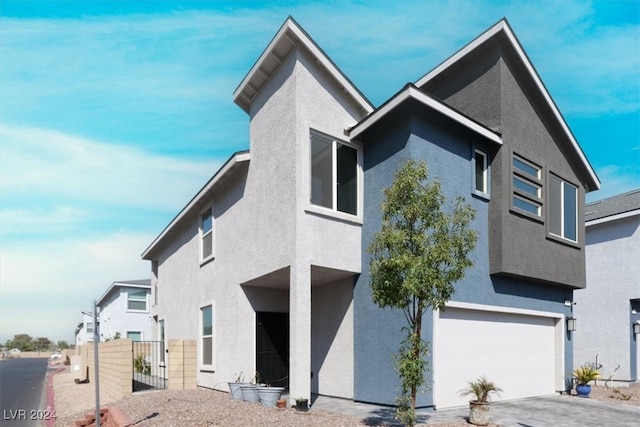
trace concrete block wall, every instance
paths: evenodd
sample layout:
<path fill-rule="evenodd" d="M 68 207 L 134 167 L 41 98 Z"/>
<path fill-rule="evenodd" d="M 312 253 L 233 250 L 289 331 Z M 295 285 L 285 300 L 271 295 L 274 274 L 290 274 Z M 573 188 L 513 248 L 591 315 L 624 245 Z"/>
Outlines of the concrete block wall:
<path fill-rule="evenodd" d="M 114 341 L 99 343 L 98 353 L 100 370 L 99 373 L 99 383 L 101 395 L 105 394 L 115 399 L 119 399 L 132 394 L 132 374 L 133 370 L 132 353 L 132 345 L 130 339 L 122 339 Z M 82 358 L 82 369 L 88 368 L 88 380 L 93 382 L 95 373 L 94 354 L 93 343 L 89 343 L 79 347 L 79 353 Z"/>
<path fill-rule="evenodd" d="M 168 341 L 168 389 L 173 390 L 178 390 L 193 389 L 197 388 L 196 379 L 196 344 L 195 340 L 180 340 L 174 339 Z"/>

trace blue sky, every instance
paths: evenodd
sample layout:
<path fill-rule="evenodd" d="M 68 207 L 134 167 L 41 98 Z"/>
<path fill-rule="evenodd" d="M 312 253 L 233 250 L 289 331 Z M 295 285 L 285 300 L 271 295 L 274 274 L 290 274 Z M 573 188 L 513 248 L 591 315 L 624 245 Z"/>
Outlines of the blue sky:
<path fill-rule="evenodd" d="M 208 1 L 72 1 L 60 2 L 3 0 L 0 8 L 0 341 L 21 333 L 71 341 L 82 309 L 89 309 L 114 280 L 149 278 L 150 266 L 139 255 L 215 171 L 233 152 L 248 148 L 248 117 L 232 101 L 232 93 L 288 15 L 292 15 L 376 107 L 409 82 L 415 81 L 504 16 L 508 20 L 601 180 L 603 189 L 588 196 L 591 201 L 640 187 L 640 3 L 636 1 L 577 2 L 383 1 L 216 2 Z"/>

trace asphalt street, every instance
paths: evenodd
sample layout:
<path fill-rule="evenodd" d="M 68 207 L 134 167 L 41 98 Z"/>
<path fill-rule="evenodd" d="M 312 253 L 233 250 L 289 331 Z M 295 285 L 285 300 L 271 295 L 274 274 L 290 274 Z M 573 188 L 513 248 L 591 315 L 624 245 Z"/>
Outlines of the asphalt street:
<path fill-rule="evenodd" d="M 42 419 L 46 416 L 44 404 L 44 392 L 46 388 L 46 377 L 48 362 L 47 358 L 17 358 L 0 361 L 0 425 L 21 427 L 32 426 L 42 426 Z"/>

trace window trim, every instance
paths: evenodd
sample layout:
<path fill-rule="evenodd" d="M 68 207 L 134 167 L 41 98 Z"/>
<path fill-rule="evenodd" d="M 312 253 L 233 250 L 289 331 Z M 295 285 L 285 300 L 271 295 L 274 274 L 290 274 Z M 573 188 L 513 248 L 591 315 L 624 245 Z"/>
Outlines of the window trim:
<path fill-rule="evenodd" d="M 580 213 L 580 207 L 579 203 L 580 187 L 569 180 L 554 172 L 548 172 L 548 177 L 547 182 L 550 187 L 552 182 L 551 177 L 553 177 L 559 180 L 561 193 L 560 199 L 561 205 L 560 209 L 561 215 L 560 221 L 561 231 L 560 235 L 552 232 L 550 229 L 551 217 L 551 201 L 548 201 L 547 214 L 549 221 L 547 221 L 546 230 L 548 238 L 563 243 L 565 243 L 576 246 L 580 244 L 580 227 L 579 223 Z M 569 185 L 575 188 L 576 197 L 575 204 L 575 230 L 576 240 L 573 240 L 565 236 L 565 226 L 564 197 L 565 185 Z"/>
<path fill-rule="evenodd" d="M 200 263 L 201 266 L 215 259 L 215 222 L 213 205 L 214 204 L 210 203 L 203 208 L 200 212 L 198 224 L 199 235 L 200 239 L 200 249 L 199 253 Z M 211 230 L 204 234 L 203 233 L 203 215 L 209 210 L 211 210 Z M 205 257 L 204 254 L 204 239 L 207 235 L 211 235 L 211 254 Z"/>
<path fill-rule="evenodd" d="M 215 317 L 214 302 L 209 302 L 200 306 L 198 311 L 199 319 L 199 329 L 198 336 L 200 345 L 197 357 L 198 365 L 200 371 L 215 372 L 214 368 L 216 359 L 214 350 L 215 346 Z M 203 332 L 204 325 L 203 318 L 203 309 L 208 307 L 211 307 L 211 335 L 204 335 Z M 211 339 L 211 364 L 204 364 L 204 338 L 208 338 L 207 337 Z"/>
<path fill-rule="evenodd" d="M 130 339 L 129 337 L 129 333 L 137 333 L 141 336 L 140 337 L 139 341 L 144 341 L 143 331 L 139 330 L 127 330 L 126 333 L 126 338 Z"/>
<path fill-rule="evenodd" d="M 158 340 L 161 344 L 161 352 L 159 360 L 159 366 L 166 367 L 166 362 L 168 358 L 166 350 L 168 349 L 167 341 L 166 336 L 167 338 L 166 329 L 166 318 L 157 318 L 157 336 Z"/>
<path fill-rule="evenodd" d="M 545 173 L 544 167 L 515 152 L 511 152 L 509 162 L 509 169 L 510 173 L 509 178 L 510 197 L 509 198 L 511 212 L 539 222 L 545 222 L 546 215 L 545 190 L 545 185 L 544 181 Z M 538 188 L 538 197 L 516 187 L 513 180 L 518 180 L 535 187 Z M 518 199 L 533 206 L 536 206 L 539 214 L 537 215 L 515 205 L 514 199 Z M 535 177 L 525 171 L 518 168 L 514 165 L 515 160 L 519 161 L 528 166 L 537 170 L 537 176 Z"/>
<path fill-rule="evenodd" d="M 336 138 L 326 133 L 310 128 L 309 133 L 309 138 L 307 146 L 308 152 L 307 160 L 308 162 L 307 172 L 308 176 L 307 183 L 307 188 L 308 196 L 305 211 L 309 213 L 315 213 L 322 216 L 336 218 L 344 221 L 358 224 L 362 224 L 363 200 L 363 180 L 364 176 L 362 167 L 363 157 L 361 144 Z M 311 141 L 312 135 L 326 140 L 332 142 L 332 183 L 333 187 L 332 196 L 332 208 L 325 207 L 311 202 L 312 192 L 312 181 L 313 177 L 312 170 L 313 162 L 311 146 Z M 335 191 L 337 184 L 337 144 L 341 144 L 355 150 L 356 152 L 356 215 L 350 213 L 337 210 L 337 191 Z"/>
<path fill-rule="evenodd" d="M 476 195 L 486 200 L 490 200 L 490 193 L 491 189 L 490 178 L 490 162 L 489 151 L 484 148 L 484 147 L 473 145 L 472 150 L 471 162 L 472 168 L 472 194 Z M 476 168 L 477 168 L 476 155 L 479 154 L 483 157 L 483 169 L 484 191 L 477 189 Z"/>
<path fill-rule="evenodd" d="M 149 292 L 148 292 L 144 289 L 135 288 L 131 288 L 131 289 L 127 289 L 127 312 L 138 313 L 148 313 L 149 311 Z M 131 295 L 132 289 L 137 289 L 134 291 L 137 292 L 144 292 L 145 296 L 144 294 L 145 309 L 135 309 L 129 308 L 129 302 L 133 300 L 131 300 Z M 137 301 L 139 302 L 143 300 L 139 299 L 135 299 L 132 301 Z"/>

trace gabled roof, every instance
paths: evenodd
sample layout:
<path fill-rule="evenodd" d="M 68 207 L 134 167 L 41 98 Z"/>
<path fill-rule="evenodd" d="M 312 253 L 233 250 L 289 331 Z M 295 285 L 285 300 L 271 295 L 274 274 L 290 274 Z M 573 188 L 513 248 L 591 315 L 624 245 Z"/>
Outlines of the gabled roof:
<path fill-rule="evenodd" d="M 459 123 L 470 130 L 500 145 L 502 144 L 502 139 L 500 135 L 478 122 L 438 100 L 434 97 L 417 88 L 414 84 L 409 83 L 399 92 L 372 113 L 367 116 L 354 126 L 346 131 L 351 138 L 355 138 L 360 135 L 367 129 L 391 112 L 403 103 L 409 100 L 414 100 L 428 107 Z"/>
<path fill-rule="evenodd" d="M 498 41 L 501 45 L 513 50 L 542 96 L 554 116 L 578 157 L 585 172 L 590 181 L 586 183 L 589 190 L 600 189 L 600 182 L 596 174 L 548 91 L 510 26 L 507 20 L 504 18 L 432 70 L 416 82 L 417 87 L 421 87 L 455 65 L 466 56 L 482 48 L 491 41 Z M 503 40 L 507 41 L 506 47 Z"/>
<path fill-rule="evenodd" d="M 338 85 L 342 87 L 343 91 L 355 101 L 366 114 L 373 110 L 373 106 L 366 98 L 352 83 L 323 51 L 296 22 L 292 17 L 288 17 L 267 47 L 233 93 L 233 99 L 235 103 L 248 113 L 251 102 L 269 79 L 277 70 L 290 51 L 296 47 L 305 49 L 313 55 L 320 66 L 325 69 Z"/>
<path fill-rule="evenodd" d="M 250 160 L 250 154 L 248 150 L 234 153 L 220 168 L 213 176 L 199 191 L 190 201 L 153 241 L 141 255 L 143 259 L 151 260 L 153 251 L 160 243 L 182 220 L 196 209 L 203 198 L 207 196 L 223 179 L 227 175 L 240 164 Z"/>
<path fill-rule="evenodd" d="M 635 215 L 640 215 L 640 188 L 632 191 L 586 204 L 585 215 L 586 226 L 594 225 Z"/>
<path fill-rule="evenodd" d="M 121 288 L 132 288 L 151 289 L 151 283 L 150 279 L 145 279 L 141 280 L 133 280 L 113 282 L 109 288 L 105 292 L 97 302 L 97 305 L 100 306 L 105 299 L 111 294 L 114 289 Z"/>

